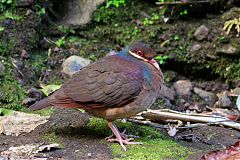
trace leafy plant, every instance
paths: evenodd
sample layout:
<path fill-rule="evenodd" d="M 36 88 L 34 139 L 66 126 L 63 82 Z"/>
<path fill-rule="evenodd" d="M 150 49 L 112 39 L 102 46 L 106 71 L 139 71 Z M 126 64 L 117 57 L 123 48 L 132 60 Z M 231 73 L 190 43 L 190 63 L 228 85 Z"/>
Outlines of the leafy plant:
<path fill-rule="evenodd" d="M 235 29 L 237 30 L 237 38 L 240 34 L 240 16 L 239 18 L 235 18 L 227 21 L 224 23 L 223 31 L 224 29 L 227 33 L 228 34 L 229 34 L 231 30 L 235 25 Z"/>
<path fill-rule="evenodd" d="M 4 31 L 4 27 L 0 26 L 0 32 Z"/>
<path fill-rule="evenodd" d="M 36 4 L 35 7 L 37 10 L 36 14 L 40 17 L 41 16 L 43 16 L 46 12 L 45 8 L 42 7 L 38 4 Z"/>
<path fill-rule="evenodd" d="M 153 13 L 151 18 L 144 18 L 143 23 L 145 25 L 150 25 L 154 24 L 154 21 L 155 23 L 158 19 L 159 21 L 159 15 L 155 13 Z"/>
<path fill-rule="evenodd" d="M 0 13 L 4 11 L 5 9 L 13 4 L 13 0 L 0 0 Z"/>
<path fill-rule="evenodd" d="M 64 36 L 60 38 L 55 42 L 55 45 L 60 48 L 61 47 L 65 46 L 66 40 L 65 41 L 65 36 Z"/>
<path fill-rule="evenodd" d="M 73 33 L 74 34 L 75 33 L 74 29 L 70 28 L 72 27 L 61 25 L 60 25 L 56 28 L 58 28 L 58 30 L 66 34 L 69 33 Z"/>
<path fill-rule="evenodd" d="M 9 115 L 13 112 L 15 112 L 13 110 L 2 108 L 0 108 L 0 116 L 5 116 Z"/>
<path fill-rule="evenodd" d="M 108 8 L 112 6 L 114 7 L 118 7 L 117 8 L 121 6 L 125 6 L 126 4 L 125 0 L 108 0 L 106 4 L 106 7 L 104 8 Z"/>
<path fill-rule="evenodd" d="M 7 19 L 16 20 L 17 21 L 22 19 L 23 17 L 15 14 L 11 12 L 7 11 L 6 11 L 4 15 L 5 18 Z"/>
<path fill-rule="evenodd" d="M 159 63 L 160 64 L 165 64 L 167 59 L 169 59 L 169 56 L 163 56 L 159 55 L 155 57 L 155 61 L 156 59 Z"/>
<path fill-rule="evenodd" d="M 180 14 L 181 16 L 186 15 L 188 14 L 188 10 L 186 9 L 180 12 Z"/>

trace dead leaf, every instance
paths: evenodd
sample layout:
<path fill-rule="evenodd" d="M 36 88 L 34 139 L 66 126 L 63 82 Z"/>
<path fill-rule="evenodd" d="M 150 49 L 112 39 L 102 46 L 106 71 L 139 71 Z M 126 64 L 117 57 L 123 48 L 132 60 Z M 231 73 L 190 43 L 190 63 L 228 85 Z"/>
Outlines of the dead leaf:
<path fill-rule="evenodd" d="M 176 135 L 177 131 L 178 131 L 175 126 L 173 126 L 169 125 L 168 134 L 168 135 L 172 137 Z"/>
<path fill-rule="evenodd" d="M 0 134 L 2 133 L 6 135 L 18 136 L 19 135 L 22 133 L 28 133 L 35 129 L 38 126 L 42 124 L 46 123 L 49 116 L 42 116 L 35 114 L 29 114 L 21 112 L 14 111 L 12 114 L 5 116 L 0 117 Z"/>
<path fill-rule="evenodd" d="M 237 142 L 232 146 L 227 147 L 227 149 L 222 151 L 216 150 L 218 151 L 212 151 L 202 157 L 200 160 L 238 160 L 240 157 L 240 141 Z"/>
<path fill-rule="evenodd" d="M 62 86 L 60 85 L 52 85 L 54 84 L 51 85 L 43 86 L 41 90 L 46 96 L 50 95 L 52 93 L 57 90 Z"/>

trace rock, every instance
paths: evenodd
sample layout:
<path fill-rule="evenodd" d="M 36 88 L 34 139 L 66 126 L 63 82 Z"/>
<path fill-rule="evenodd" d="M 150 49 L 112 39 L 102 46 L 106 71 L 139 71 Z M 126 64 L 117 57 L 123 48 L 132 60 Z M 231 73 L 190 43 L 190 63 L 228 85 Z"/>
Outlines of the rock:
<path fill-rule="evenodd" d="M 35 103 L 37 100 L 36 98 L 31 98 L 27 97 L 29 98 L 25 98 L 22 102 L 23 105 L 28 106 L 29 106 Z"/>
<path fill-rule="evenodd" d="M 216 95 L 214 93 L 208 92 L 196 87 L 193 88 L 195 89 L 193 89 L 195 93 L 201 97 L 201 98 L 205 100 L 205 103 L 206 101 L 208 105 L 211 106 L 214 104 L 217 99 L 216 100 Z"/>
<path fill-rule="evenodd" d="M 32 98 L 36 98 L 37 100 L 41 100 L 43 96 L 43 93 L 40 91 L 34 88 L 29 88 L 31 89 L 27 90 L 27 92 L 26 92 L 28 96 Z"/>
<path fill-rule="evenodd" d="M 82 68 L 90 64 L 90 60 L 77 56 L 73 55 L 75 56 L 72 56 L 68 58 L 63 62 L 62 67 L 62 72 L 67 75 L 71 77 L 73 74 L 77 72 Z"/>
<path fill-rule="evenodd" d="M 230 45 L 224 45 L 224 46 L 216 52 L 228 55 L 238 55 L 240 52 L 237 48 Z"/>
<path fill-rule="evenodd" d="M 240 88 L 238 87 L 236 88 L 235 88 L 231 91 L 233 94 L 240 95 Z"/>
<path fill-rule="evenodd" d="M 195 52 L 201 49 L 202 48 L 201 44 L 196 43 L 192 45 L 189 49 L 190 52 Z"/>
<path fill-rule="evenodd" d="M 31 114 L 15 111 L 9 115 L 5 116 L 0 116 L 0 134 L 2 133 L 6 135 L 18 136 L 19 135 L 23 133 L 29 133 L 35 129 L 38 126 L 47 122 L 49 117 L 50 116 L 42 116 L 35 114 Z"/>
<path fill-rule="evenodd" d="M 198 28 L 197 29 L 194 34 L 194 37 L 199 41 L 201 41 L 207 38 L 209 33 L 209 29 L 204 25 L 202 25 Z"/>
<path fill-rule="evenodd" d="M 218 101 L 218 107 L 225 107 L 223 108 L 231 107 L 232 103 L 232 102 L 229 97 L 228 98 L 227 92 L 225 92 L 217 94 L 219 100 Z"/>
<path fill-rule="evenodd" d="M 192 91 L 193 86 L 192 82 L 188 80 L 180 80 L 176 82 L 175 81 L 174 86 L 178 95 L 183 96 L 189 96 L 191 93 L 191 89 Z"/>
<path fill-rule="evenodd" d="M 86 125 L 89 121 L 90 116 L 85 112 L 85 113 L 80 112 L 82 111 L 77 111 L 72 109 L 66 108 L 67 109 L 62 109 L 56 108 L 55 112 L 53 113 L 49 119 L 49 120 L 46 125 L 47 126 L 45 127 L 50 126 L 56 129 L 56 126 L 59 126 L 60 128 L 75 127 L 82 127 Z M 70 115 L 72 116 L 69 116 Z"/>
<path fill-rule="evenodd" d="M 174 100 L 176 95 L 176 93 L 174 89 L 172 88 L 170 88 L 163 84 L 162 87 L 160 96 L 162 96 L 170 100 Z"/>
<path fill-rule="evenodd" d="M 58 22 L 63 24 L 66 25 L 70 25 L 75 26 L 86 25 L 89 21 L 90 23 L 92 13 L 96 10 L 97 6 L 98 6 L 104 2 L 106 1 L 104 0 L 72 0 L 70 1 L 63 1 L 60 3 L 57 1 L 53 1 L 52 8 L 51 8 L 54 12 L 56 14 L 55 18 L 58 17 L 59 17 Z"/>

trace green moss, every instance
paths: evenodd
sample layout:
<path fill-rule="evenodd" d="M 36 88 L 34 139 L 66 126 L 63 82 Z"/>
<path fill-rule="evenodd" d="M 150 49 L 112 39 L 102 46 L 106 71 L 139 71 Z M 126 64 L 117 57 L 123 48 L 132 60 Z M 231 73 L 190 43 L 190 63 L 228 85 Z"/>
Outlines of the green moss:
<path fill-rule="evenodd" d="M 19 110 L 23 108 L 22 103 L 23 98 L 24 100 L 25 95 L 25 91 L 23 87 L 13 78 L 12 71 L 12 67 L 10 63 L 5 61 L 4 62 L 6 69 L 5 73 L 0 75 L 0 84 L 1 82 L 0 91 L 0 100 L 1 102 L 0 107 L 5 108 L 16 110 Z"/>
<path fill-rule="evenodd" d="M 116 124 L 120 131 L 123 131 L 126 127 L 126 131 L 128 135 L 129 134 L 135 135 L 140 137 L 140 138 L 136 140 L 144 143 L 141 145 L 127 145 L 127 149 L 129 149 L 125 152 L 123 151 L 119 144 L 115 143 L 111 145 L 113 156 L 117 159 L 147 159 L 151 160 L 160 159 L 177 159 L 181 160 L 186 159 L 191 154 L 190 151 L 173 140 L 167 137 L 162 135 L 160 132 L 155 129 L 149 127 L 143 126 L 141 126 L 127 122 L 128 123 L 123 123 L 119 121 L 116 121 L 115 125 Z M 86 128 L 93 131 L 101 135 L 107 136 L 111 135 L 111 131 L 108 126 L 106 121 L 96 118 L 91 118 L 89 123 Z"/>
<path fill-rule="evenodd" d="M 55 143 L 59 144 L 62 149 L 64 146 L 63 142 L 62 142 L 58 136 L 53 132 L 54 133 L 46 133 L 40 138 L 44 141 L 47 141 L 49 143 Z"/>
<path fill-rule="evenodd" d="M 37 114 L 38 114 L 42 116 L 50 116 L 54 113 L 55 109 L 50 107 L 49 108 L 45 108 L 40 110 L 34 111 L 33 111 L 30 113 Z M 28 112 L 30 111 L 25 111 Z"/>
<path fill-rule="evenodd" d="M 115 159 L 125 159 L 130 160 L 143 159 L 154 160 L 158 159 L 162 160 L 166 159 L 171 160 L 175 159 L 182 160 L 187 159 L 187 158 L 190 154 L 189 150 L 187 148 L 183 147 L 175 142 L 170 140 L 166 140 L 158 138 L 156 139 L 142 138 L 138 141 L 140 141 L 144 143 L 141 145 L 137 145 L 131 146 L 125 153 L 122 149 L 118 144 L 113 144 L 112 146 L 113 154 L 115 157 Z"/>

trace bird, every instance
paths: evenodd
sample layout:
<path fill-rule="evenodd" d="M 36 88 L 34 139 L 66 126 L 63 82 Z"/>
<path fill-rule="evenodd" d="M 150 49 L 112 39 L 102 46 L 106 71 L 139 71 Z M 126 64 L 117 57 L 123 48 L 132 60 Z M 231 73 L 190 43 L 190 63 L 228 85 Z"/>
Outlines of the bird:
<path fill-rule="evenodd" d="M 62 85 L 60 89 L 56 91 L 49 96 L 37 102 L 29 107 L 32 110 L 39 110 L 50 106 L 62 108 L 72 108 L 83 109 L 91 115 L 93 116 L 102 118 L 106 120 L 115 137 L 110 136 L 105 139 L 110 142 L 118 142 L 126 152 L 126 145 L 131 144 L 142 144 L 138 142 L 132 142 L 133 138 L 128 138 L 125 134 L 120 132 L 113 122 L 118 119 L 131 117 L 134 116 L 150 107 L 160 95 L 161 89 L 163 82 L 163 74 L 158 64 L 154 58 L 156 53 L 149 44 L 139 41 L 132 44 L 113 55 L 107 56 L 83 68 L 75 74 Z"/>

